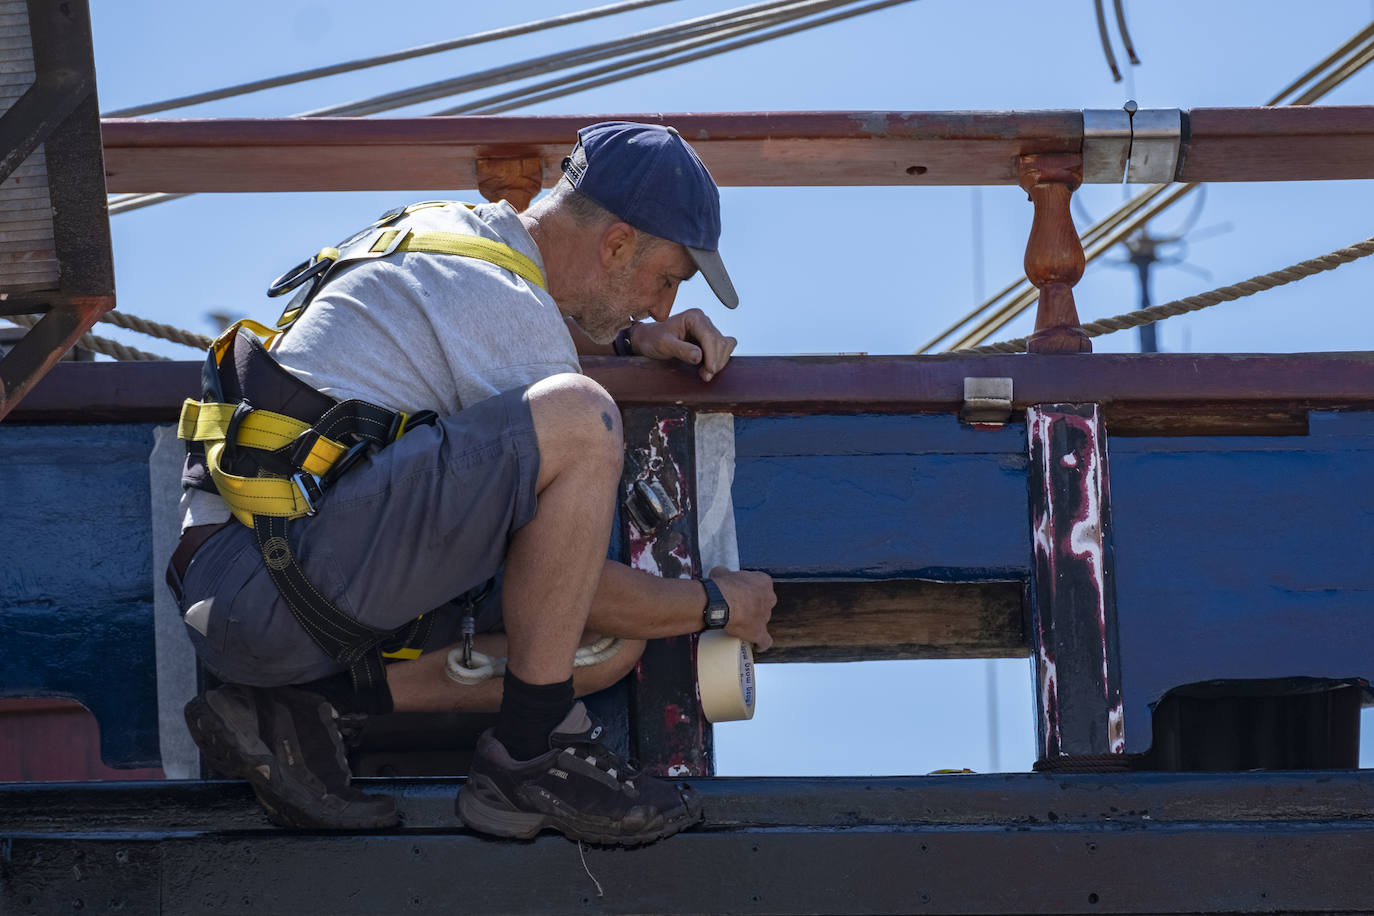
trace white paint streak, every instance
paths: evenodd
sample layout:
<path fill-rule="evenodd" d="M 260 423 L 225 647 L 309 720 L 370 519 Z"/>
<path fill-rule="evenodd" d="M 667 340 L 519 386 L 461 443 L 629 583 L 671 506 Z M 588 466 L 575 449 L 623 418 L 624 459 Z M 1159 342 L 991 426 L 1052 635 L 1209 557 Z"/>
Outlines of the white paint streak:
<path fill-rule="evenodd" d="M 1102 679 L 1105 700 L 1112 699 L 1107 694 L 1109 678 L 1106 638 L 1104 560 L 1104 543 L 1101 514 L 1102 471 L 1098 448 L 1100 428 L 1095 415 L 1091 417 L 1066 416 L 1064 421 L 1081 429 L 1086 436 L 1083 451 L 1084 466 L 1080 489 L 1083 496 L 1083 511 L 1073 524 L 1070 534 L 1070 549 L 1073 555 L 1087 561 L 1094 586 L 1097 629 L 1101 643 Z"/>
<path fill-rule="evenodd" d="M 696 494 L 698 510 L 698 542 L 703 574 L 718 566 L 734 569 L 740 568 L 732 495 L 735 461 L 734 416 L 729 413 L 698 413 L 695 424 Z"/>
<path fill-rule="evenodd" d="M 1051 579 L 1053 578 L 1055 552 L 1052 544 L 1050 527 L 1052 513 L 1047 502 L 1043 512 L 1033 519 L 1032 532 L 1032 541 L 1033 553 L 1044 556 Z M 1028 448 L 1033 455 L 1037 441 L 1041 444 L 1044 454 L 1048 455 L 1051 418 L 1046 412 L 1031 406 L 1027 411 Z M 1043 478 L 1042 485 L 1048 501 L 1053 495 L 1052 478 L 1048 460 L 1043 462 Z M 1032 507 L 1033 512 L 1038 511 L 1040 507 Z"/>
<path fill-rule="evenodd" d="M 677 764 L 669 767 L 667 775 L 671 777 L 688 776 L 692 775 L 691 769 L 687 766 L 683 764 Z"/>
<path fill-rule="evenodd" d="M 1043 735 L 1045 740 L 1044 752 L 1048 754 L 1051 746 L 1059 747 L 1058 723 L 1051 720 L 1051 707 L 1058 708 L 1057 685 L 1057 666 L 1042 644 L 1039 654 L 1040 694 L 1039 700 L 1042 714 Z"/>

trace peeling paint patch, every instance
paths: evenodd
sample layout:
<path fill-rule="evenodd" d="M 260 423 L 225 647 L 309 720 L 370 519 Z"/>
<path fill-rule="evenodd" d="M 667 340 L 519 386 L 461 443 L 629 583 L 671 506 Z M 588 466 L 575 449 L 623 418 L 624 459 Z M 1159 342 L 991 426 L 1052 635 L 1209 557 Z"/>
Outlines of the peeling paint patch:
<path fill-rule="evenodd" d="M 1031 406 L 1026 414 L 1030 470 L 1034 599 L 1033 610 L 1042 757 L 1125 752 L 1113 587 L 1107 564 L 1109 554 L 1108 483 L 1106 468 L 1106 442 L 1097 405 L 1056 404 Z"/>

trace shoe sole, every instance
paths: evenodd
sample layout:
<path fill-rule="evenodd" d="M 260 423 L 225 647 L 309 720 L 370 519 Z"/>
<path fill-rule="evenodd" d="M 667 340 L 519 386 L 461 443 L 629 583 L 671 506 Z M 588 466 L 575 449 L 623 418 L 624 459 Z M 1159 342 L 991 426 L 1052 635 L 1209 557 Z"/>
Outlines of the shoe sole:
<path fill-rule="evenodd" d="M 465 789 L 459 791 L 456 803 L 456 812 L 465 825 L 476 831 L 508 839 L 531 839 L 546 829 L 552 829 L 571 839 L 598 845 L 631 847 L 648 844 L 674 835 L 700 822 L 703 814 L 698 796 L 685 799 L 683 813 L 653 829 L 637 833 L 604 832 L 564 817 L 534 812 L 525 812 L 491 805 Z"/>
<path fill-rule="evenodd" d="M 281 792 L 280 786 L 270 780 L 271 769 L 277 762 L 269 756 L 253 755 L 240 745 L 235 734 L 203 697 L 196 697 L 185 706 L 185 718 L 190 733 L 211 767 L 222 775 L 241 779 L 248 782 L 269 819 L 279 826 L 300 829 L 378 829 L 395 826 L 399 823 L 399 813 L 394 809 L 387 815 L 362 815 L 325 820 L 313 815 Z"/>

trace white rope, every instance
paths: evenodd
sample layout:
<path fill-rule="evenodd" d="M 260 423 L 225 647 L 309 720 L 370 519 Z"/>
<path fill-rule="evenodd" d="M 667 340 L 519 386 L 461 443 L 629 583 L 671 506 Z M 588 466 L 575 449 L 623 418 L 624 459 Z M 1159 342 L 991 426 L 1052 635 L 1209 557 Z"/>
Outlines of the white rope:
<path fill-rule="evenodd" d="M 311 69 L 162 101 L 133 106 L 101 114 L 106 118 L 134 117 L 233 97 L 310 80 L 354 71 L 544 30 L 665 3 L 677 0 L 630 0 L 623 2 L 474 34 L 456 39 L 424 45 L 376 56 Z"/>

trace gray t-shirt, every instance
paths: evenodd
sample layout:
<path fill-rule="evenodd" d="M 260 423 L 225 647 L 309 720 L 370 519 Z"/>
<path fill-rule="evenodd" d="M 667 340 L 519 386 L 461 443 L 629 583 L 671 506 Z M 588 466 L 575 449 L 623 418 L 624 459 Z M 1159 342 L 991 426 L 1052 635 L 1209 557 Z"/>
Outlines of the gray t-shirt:
<path fill-rule="evenodd" d="M 546 292 L 513 273 L 484 260 L 459 256 L 404 252 L 343 267 L 271 352 L 281 365 L 313 387 L 339 400 L 354 398 L 409 412 L 428 409 L 447 415 L 502 392 L 527 385 L 554 374 L 580 371 L 574 344 L 556 304 Z M 513 209 L 504 202 L 469 208 L 459 203 L 417 210 L 397 224 L 419 231 L 440 231 L 482 236 L 503 243 L 528 257 L 543 270 L 541 253 Z M 183 526 L 221 522 L 229 518 L 228 506 L 216 495 L 190 489 L 182 498 Z"/>

